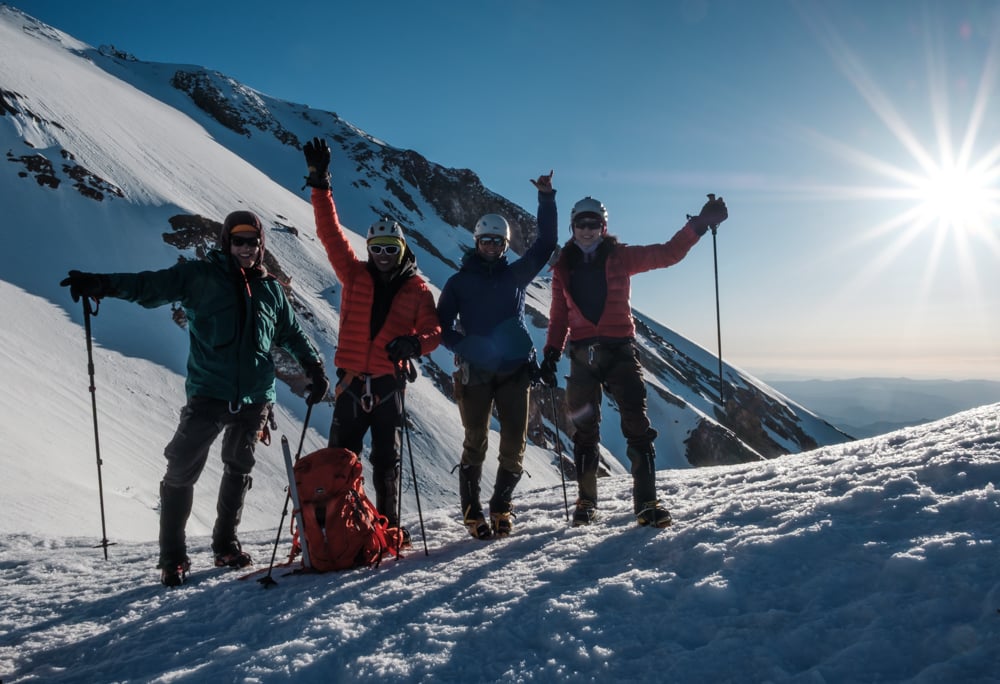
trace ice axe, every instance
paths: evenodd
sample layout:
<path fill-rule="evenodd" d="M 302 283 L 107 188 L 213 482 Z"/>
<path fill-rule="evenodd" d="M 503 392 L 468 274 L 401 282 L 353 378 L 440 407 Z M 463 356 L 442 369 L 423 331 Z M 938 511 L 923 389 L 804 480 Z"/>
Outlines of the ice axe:
<path fill-rule="evenodd" d="M 292 488 L 295 484 L 293 471 L 288 465 L 290 460 L 293 464 L 299 460 L 310 421 L 313 405 L 308 404 L 303 426 L 294 460 L 289 459 L 285 453 L 286 467 L 288 471 L 289 483 L 278 529 L 273 548 L 270 562 L 266 576 L 257 580 L 265 589 L 278 584 L 272 577 L 272 572 L 275 565 L 276 554 L 284 524 L 285 519 L 288 513 L 288 505 L 292 498 Z M 283 435 L 281 439 L 283 452 L 287 452 L 289 448 L 287 437 Z M 308 552 L 304 550 L 304 560 Z M 303 529 L 300 523 L 299 530 Z"/>

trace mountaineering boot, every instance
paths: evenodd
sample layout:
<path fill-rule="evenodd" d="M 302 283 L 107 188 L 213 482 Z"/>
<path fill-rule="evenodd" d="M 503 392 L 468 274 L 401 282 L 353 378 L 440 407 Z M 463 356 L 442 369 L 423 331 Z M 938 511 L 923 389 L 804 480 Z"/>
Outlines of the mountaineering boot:
<path fill-rule="evenodd" d="M 672 523 L 672 519 L 669 511 L 662 507 L 658 501 L 653 500 L 642 505 L 642 509 L 637 514 L 637 521 L 640 526 L 651 526 L 659 528 L 669 527 Z"/>
<path fill-rule="evenodd" d="M 476 510 L 469 508 L 463 512 L 464 524 L 472 536 L 478 539 L 489 539 L 492 535 L 491 525 L 487 523 L 484 515 L 481 509 Z"/>
<path fill-rule="evenodd" d="M 389 527 L 399 527 L 399 470 L 398 465 L 390 469 L 377 468 L 373 472 L 373 484 L 375 492 L 375 506 L 379 513 L 387 518 Z"/>
<path fill-rule="evenodd" d="M 596 448 L 587 447 L 580 449 L 574 448 L 574 464 L 576 468 L 579 498 L 592 502 L 597 502 L 597 474 L 600 460 Z"/>
<path fill-rule="evenodd" d="M 182 585 L 186 581 L 190 566 L 190 560 L 186 557 L 177 561 L 165 563 L 161 562 L 158 566 L 161 570 L 161 583 L 167 587 L 174 587 Z"/>
<path fill-rule="evenodd" d="M 511 533 L 513 516 L 511 499 L 514 489 L 522 476 L 522 472 L 515 473 L 503 468 L 498 468 L 494 489 L 494 493 L 490 501 L 490 515 L 493 534 L 497 536 L 507 536 Z"/>
<path fill-rule="evenodd" d="M 193 486 L 177 487 L 160 482 L 159 557 L 157 567 L 163 569 L 175 568 L 186 564 L 185 572 L 190 565 L 186 551 L 185 528 L 193 503 Z"/>
<path fill-rule="evenodd" d="M 655 483 L 655 452 L 651 443 L 642 448 L 628 447 L 626 453 L 631 462 L 631 472 L 633 479 L 633 493 L 634 511 L 637 515 L 648 506 L 648 502 L 656 502 L 657 498 Z"/>
<path fill-rule="evenodd" d="M 212 534 L 212 549 L 215 555 L 216 567 L 243 567 L 252 562 L 249 555 L 242 552 L 236 535 L 236 531 L 241 519 L 242 510 L 246 493 L 252 487 L 252 479 L 250 475 L 231 472 L 227 467 L 222 474 L 217 501 L 217 515 Z M 220 564 L 220 557 L 227 560 Z"/>
<path fill-rule="evenodd" d="M 237 541 L 232 541 L 227 549 L 216 549 L 213 544 L 214 558 L 214 563 L 216 567 L 243 568 L 253 563 L 252 557 L 246 552 L 242 551 L 241 544 Z"/>
<path fill-rule="evenodd" d="M 596 519 L 596 507 L 594 502 L 586 499 L 577 499 L 572 521 L 572 526 L 577 527 L 591 524 Z"/>
<path fill-rule="evenodd" d="M 486 521 L 480 502 L 480 490 L 481 466 L 462 464 L 459 469 L 459 480 L 460 498 L 463 516 L 463 523 L 467 528 L 472 536 L 479 539 L 489 539 L 492 535 L 490 526 Z"/>
<path fill-rule="evenodd" d="M 512 511 L 496 512 L 491 510 L 490 514 L 492 531 L 493 535 L 499 537 L 508 537 L 512 530 L 514 515 Z"/>

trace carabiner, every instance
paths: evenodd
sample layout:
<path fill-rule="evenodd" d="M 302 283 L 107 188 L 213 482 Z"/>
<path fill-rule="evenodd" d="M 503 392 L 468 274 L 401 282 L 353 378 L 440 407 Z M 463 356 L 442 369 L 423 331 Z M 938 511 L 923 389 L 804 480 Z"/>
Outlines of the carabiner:
<path fill-rule="evenodd" d="M 371 388 L 371 375 L 365 375 L 365 385 L 364 392 L 359 400 L 361 407 L 366 413 L 370 413 L 373 409 L 375 405 L 375 397 L 372 393 Z"/>

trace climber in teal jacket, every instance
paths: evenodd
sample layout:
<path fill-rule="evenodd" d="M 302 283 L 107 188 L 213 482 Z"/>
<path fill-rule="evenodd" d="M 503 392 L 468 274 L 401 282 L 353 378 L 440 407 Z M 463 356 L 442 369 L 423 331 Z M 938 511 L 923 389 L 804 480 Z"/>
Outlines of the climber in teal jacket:
<path fill-rule="evenodd" d="M 160 556 L 161 582 L 168 587 L 183 584 L 191 564 L 186 552 L 185 527 L 192 508 L 194 487 L 206 463 L 212 442 L 224 431 L 222 449 L 223 473 L 219 489 L 212 543 L 216 567 L 244 567 L 253 561 L 242 549 L 236 534 L 246 493 L 250 488 L 255 448 L 275 401 L 275 368 L 271 347 L 283 347 L 299 361 L 310 381 L 308 404 L 320 402 L 330 388 L 319 353 L 303 332 L 280 283 L 263 267 L 264 233 L 260 219 L 250 211 L 236 211 L 226 218 L 218 240 L 219 249 L 211 251 L 204 260 L 183 261 L 160 271 L 106 274 L 71 271 L 61 284 L 69 287 L 73 299 L 115 297 L 151 308 L 178 301 L 185 311 L 190 342 L 186 381 L 187 403 L 181 412 L 180 424 L 165 451 L 167 470 L 160 484 Z"/>

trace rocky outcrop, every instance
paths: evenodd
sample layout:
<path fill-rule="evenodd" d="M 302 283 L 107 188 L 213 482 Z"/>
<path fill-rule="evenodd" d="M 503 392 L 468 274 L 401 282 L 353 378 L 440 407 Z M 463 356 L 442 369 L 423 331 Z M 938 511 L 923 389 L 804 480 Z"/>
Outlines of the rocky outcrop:
<path fill-rule="evenodd" d="M 284 144 L 300 147 L 297 137 L 285 128 L 273 117 L 260 96 L 256 91 L 215 72 L 177 70 L 171 80 L 171 85 L 189 96 L 196 105 L 225 127 L 241 135 L 250 137 L 252 128 L 271 134 Z"/>
<path fill-rule="evenodd" d="M 472 232 L 476 223 L 481 216 L 488 213 L 495 213 L 505 216 L 511 227 L 511 249 L 520 254 L 533 242 L 537 233 L 537 223 L 536 218 L 512 202 L 485 188 L 480 179 L 473 171 L 466 169 L 450 169 L 432 163 L 415 151 L 386 148 L 380 153 L 386 170 L 394 172 L 418 190 L 425 201 L 432 206 L 439 217 L 450 225 L 463 227 Z M 412 199 L 400 197 L 403 202 L 413 205 Z M 398 196 L 399 188 L 386 187 Z"/>

